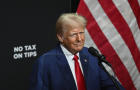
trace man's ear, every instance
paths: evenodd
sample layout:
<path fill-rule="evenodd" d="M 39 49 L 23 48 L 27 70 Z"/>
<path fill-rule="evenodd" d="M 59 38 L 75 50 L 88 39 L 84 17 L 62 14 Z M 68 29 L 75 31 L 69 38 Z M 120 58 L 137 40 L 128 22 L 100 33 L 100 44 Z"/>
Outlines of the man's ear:
<path fill-rule="evenodd" d="M 57 34 L 57 37 L 60 42 L 63 43 L 63 36 L 61 34 Z"/>

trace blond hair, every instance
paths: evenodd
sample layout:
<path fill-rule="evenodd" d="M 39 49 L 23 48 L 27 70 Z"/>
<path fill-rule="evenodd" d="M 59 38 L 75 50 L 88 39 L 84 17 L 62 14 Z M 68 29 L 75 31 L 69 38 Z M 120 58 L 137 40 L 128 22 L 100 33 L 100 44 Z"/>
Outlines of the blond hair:
<path fill-rule="evenodd" d="M 85 28 L 86 26 L 87 21 L 86 21 L 85 17 L 82 16 L 76 13 L 65 13 L 61 15 L 58 19 L 56 23 L 56 32 L 57 34 L 61 34 L 68 29 L 70 29 L 75 28 L 80 26 L 81 27 Z"/>

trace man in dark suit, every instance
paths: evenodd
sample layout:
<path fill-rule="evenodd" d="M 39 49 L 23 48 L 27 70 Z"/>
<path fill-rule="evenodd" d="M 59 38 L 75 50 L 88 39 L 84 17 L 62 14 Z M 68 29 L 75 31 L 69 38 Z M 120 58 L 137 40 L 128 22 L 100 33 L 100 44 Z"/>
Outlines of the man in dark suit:
<path fill-rule="evenodd" d="M 58 45 L 52 50 L 48 52 L 43 55 L 35 62 L 31 78 L 31 83 L 30 90 L 117 90 L 115 86 L 111 80 L 100 66 L 98 66 L 98 62 L 97 58 L 93 56 L 89 53 L 87 48 L 84 47 L 85 37 L 84 33 L 86 32 L 84 30 L 86 26 L 86 19 L 82 16 L 79 15 L 75 13 L 68 13 L 66 14 L 62 14 L 57 21 L 56 26 L 57 37 L 60 43 L 59 45 Z M 121 90 L 125 89 L 118 83 Z"/>

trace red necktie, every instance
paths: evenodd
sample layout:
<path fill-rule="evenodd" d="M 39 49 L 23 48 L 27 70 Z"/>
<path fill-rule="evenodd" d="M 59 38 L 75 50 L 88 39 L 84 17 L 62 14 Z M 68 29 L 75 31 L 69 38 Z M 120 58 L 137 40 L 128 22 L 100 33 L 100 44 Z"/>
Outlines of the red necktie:
<path fill-rule="evenodd" d="M 78 60 L 78 56 L 76 55 L 74 55 L 74 58 L 73 58 L 75 62 L 75 71 L 77 82 L 77 84 L 78 90 L 86 90 L 86 88 L 84 78 L 81 70 L 79 64 Z"/>

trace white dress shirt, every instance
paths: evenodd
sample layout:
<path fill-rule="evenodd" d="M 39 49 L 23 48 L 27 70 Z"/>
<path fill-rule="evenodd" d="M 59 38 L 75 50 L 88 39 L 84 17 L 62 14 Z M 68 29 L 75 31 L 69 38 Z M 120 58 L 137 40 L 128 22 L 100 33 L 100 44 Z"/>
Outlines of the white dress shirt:
<path fill-rule="evenodd" d="M 75 81 L 77 87 L 77 83 L 76 82 L 77 82 L 75 72 L 75 61 L 73 59 L 74 55 L 70 52 L 62 45 L 60 43 L 60 46 L 67 60 L 71 70 L 73 76 Z M 82 72 L 83 74 L 83 71 L 80 60 L 79 53 L 75 54 L 79 57 L 78 61 Z"/>

